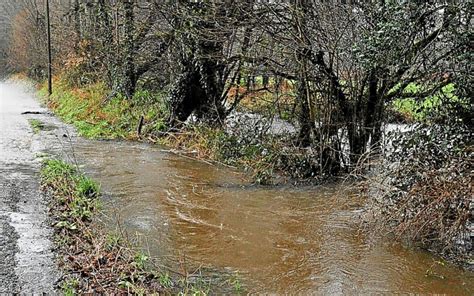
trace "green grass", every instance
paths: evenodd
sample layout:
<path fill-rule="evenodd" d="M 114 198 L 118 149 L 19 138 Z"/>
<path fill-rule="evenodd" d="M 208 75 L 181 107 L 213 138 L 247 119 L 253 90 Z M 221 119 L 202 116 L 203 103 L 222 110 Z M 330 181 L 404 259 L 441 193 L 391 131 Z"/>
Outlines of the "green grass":
<path fill-rule="evenodd" d="M 61 160 L 55 159 L 49 159 L 44 161 L 42 169 L 40 173 L 42 180 L 45 184 L 53 184 L 57 181 L 62 181 L 66 178 L 70 178 L 76 174 L 76 168 L 71 165 Z"/>
<path fill-rule="evenodd" d="M 106 245 L 107 249 L 111 250 L 119 245 L 122 240 L 122 237 L 117 233 L 108 233 L 107 236 L 106 241 Z"/>
<path fill-rule="evenodd" d="M 77 291 L 76 290 L 79 284 L 78 280 L 74 278 L 71 278 L 67 280 L 61 285 L 61 288 L 65 296 L 72 296 L 77 295 Z"/>
<path fill-rule="evenodd" d="M 141 116 L 143 116 L 145 124 L 143 129 L 143 133 L 148 133 L 157 130 L 163 130 L 165 127 L 164 122 L 168 115 L 168 108 L 164 101 L 164 95 L 159 93 L 152 93 L 148 91 L 137 91 L 132 99 L 128 100 L 120 96 L 108 99 L 109 91 L 104 83 L 97 83 L 84 86 L 80 88 L 73 88 L 64 81 L 58 80 L 55 84 L 53 96 L 47 97 L 45 86 L 40 90 L 40 94 L 44 97 L 47 104 L 62 120 L 75 126 L 81 136 L 94 139 L 113 139 L 117 138 L 130 139 L 136 138 L 136 129 Z"/>
<path fill-rule="evenodd" d="M 66 228 L 72 230 L 77 228 L 75 218 L 82 221 L 91 220 L 94 211 L 100 207 L 97 198 L 100 193 L 100 187 L 98 183 L 78 172 L 75 167 L 61 160 L 53 159 L 45 160 L 40 173 L 42 183 L 50 188 L 58 198 L 62 204 L 66 206 L 67 210 L 56 224 L 57 228 Z"/>
<path fill-rule="evenodd" d="M 45 126 L 43 122 L 37 119 L 29 119 L 28 121 L 33 130 L 33 131 L 35 134 L 40 132 L 40 131 L 44 129 Z"/>
<path fill-rule="evenodd" d="M 391 107 L 411 120 L 418 121 L 425 121 L 429 116 L 436 115 L 437 109 L 447 102 L 458 102 L 462 103 L 458 97 L 454 95 L 455 87 L 452 83 L 445 86 L 439 91 L 434 94 L 424 98 L 415 98 L 417 94 L 424 90 L 422 85 L 414 83 L 410 83 L 405 89 L 403 93 L 408 95 L 413 94 L 413 98 L 395 99 Z"/>
<path fill-rule="evenodd" d="M 83 175 L 79 177 L 78 178 L 76 182 L 76 193 L 77 195 L 82 197 L 93 198 L 97 197 L 100 192 L 100 185 L 96 182 L 88 177 Z"/>
<path fill-rule="evenodd" d="M 241 282 L 240 279 L 235 277 L 235 278 L 230 279 L 230 283 L 232 284 L 233 289 L 236 294 L 241 294 L 243 291 L 243 287 Z"/>
<path fill-rule="evenodd" d="M 162 286 L 166 288 L 171 288 L 173 286 L 173 282 L 168 272 L 164 272 L 159 275 L 159 281 Z"/>

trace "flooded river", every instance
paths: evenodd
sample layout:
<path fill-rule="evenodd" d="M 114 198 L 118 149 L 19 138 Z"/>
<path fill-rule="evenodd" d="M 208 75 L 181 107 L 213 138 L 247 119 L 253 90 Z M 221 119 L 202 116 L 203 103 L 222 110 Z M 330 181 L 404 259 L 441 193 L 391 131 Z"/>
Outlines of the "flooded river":
<path fill-rule="evenodd" d="M 396 243 L 371 239 L 358 232 L 359 216 L 365 201 L 355 194 L 337 187 L 259 187 L 248 184 L 241 173 L 227 168 L 213 166 L 165 152 L 160 147 L 128 142 L 100 141 L 88 141 L 75 137 L 73 131 L 35 103 L 29 90 L 13 84 L 3 84 L 1 109 L 4 113 L 4 133 L 0 143 L 5 147 L 13 147 L 11 155 L 2 149 L 2 160 L 9 163 L 10 167 L 3 166 L 1 172 L 4 178 L 15 175 L 10 170 L 21 173 L 25 166 L 15 166 L 15 162 L 31 163 L 26 179 L 37 173 L 38 159 L 33 161 L 35 155 L 47 152 L 70 159 L 73 149 L 79 163 L 84 163 L 84 170 L 101 182 L 104 195 L 104 212 L 111 217 L 117 217 L 108 225 L 113 229 L 119 224 L 132 237 L 139 236 L 143 249 L 166 262 L 178 262 L 185 258 L 190 270 L 199 266 L 219 272 L 237 274 L 247 291 L 257 293 L 338 295 L 343 294 L 375 295 L 386 294 L 429 294 L 474 295 L 474 274 L 443 263 L 428 253 L 406 248 Z M 45 264 L 38 261 L 39 255 L 29 256 L 19 251 L 18 268 L 33 272 L 32 263 L 24 264 L 25 259 L 39 264 L 38 276 L 50 274 Z M 40 119 L 48 129 L 33 135 L 26 119 Z M 21 206 L 32 204 L 33 213 L 39 214 L 41 202 L 29 196 Z M 25 220 L 30 231 L 42 227 L 40 222 L 31 223 Z M 40 235 L 26 237 L 34 242 L 25 246 L 38 246 Z M 25 111 L 42 111 L 38 114 L 19 115 Z M 26 146 L 28 154 L 16 148 Z M 24 231 L 19 231 L 20 242 Z M 40 281 L 30 282 L 37 286 Z M 17 106 L 10 110 L 8 106 Z"/>
<path fill-rule="evenodd" d="M 141 237 L 142 245 L 151 255 L 178 260 L 185 257 L 190 265 L 207 267 L 217 270 L 237 272 L 248 292 L 260 292 L 316 294 L 345 294 L 430 293 L 456 295 L 472 295 L 474 290 L 474 275 L 444 263 L 425 252 L 405 248 L 393 242 L 374 242 L 357 231 L 358 221 L 364 201 L 361 197 L 336 187 L 260 187 L 247 184 L 241 174 L 228 168 L 212 166 L 165 152 L 158 147 L 135 143 L 113 142 L 81 142 L 76 148 L 79 159 L 100 182 L 105 193 L 105 211 L 118 217 L 119 223 L 131 235 Z"/>

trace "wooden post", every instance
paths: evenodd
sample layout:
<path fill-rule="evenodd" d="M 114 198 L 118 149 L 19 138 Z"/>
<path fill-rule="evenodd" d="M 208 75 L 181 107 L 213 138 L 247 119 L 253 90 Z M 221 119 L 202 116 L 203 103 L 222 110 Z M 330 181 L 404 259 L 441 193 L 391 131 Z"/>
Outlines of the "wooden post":
<path fill-rule="evenodd" d="M 137 128 L 137 137 L 139 138 L 141 134 L 142 129 L 144 122 L 144 116 L 142 115 L 139 120 L 139 122 Z"/>
<path fill-rule="evenodd" d="M 47 48 L 48 54 L 48 94 L 51 95 L 52 93 L 52 63 L 51 42 L 51 36 L 50 19 L 50 15 L 49 0 L 45 0 L 46 6 L 46 15 L 47 35 L 47 44 L 48 50 Z"/>

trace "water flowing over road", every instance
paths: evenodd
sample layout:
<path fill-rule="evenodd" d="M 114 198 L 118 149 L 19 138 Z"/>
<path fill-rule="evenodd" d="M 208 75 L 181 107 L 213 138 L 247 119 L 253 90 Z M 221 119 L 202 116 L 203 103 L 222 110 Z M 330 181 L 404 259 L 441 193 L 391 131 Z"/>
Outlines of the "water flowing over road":
<path fill-rule="evenodd" d="M 84 170 L 102 184 L 104 211 L 110 218 L 108 227 L 114 231 L 118 225 L 132 237 L 138 237 L 144 250 L 170 264 L 186 261 L 190 271 L 200 266 L 213 273 L 235 273 L 249 292 L 332 295 L 353 294 L 391 294 L 395 293 L 472 295 L 474 291 L 474 275 L 444 262 L 426 252 L 406 248 L 395 242 L 380 242 L 359 232 L 359 219 L 365 200 L 350 190 L 337 185 L 321 187 L 262 187 L 248 184 L 240 172 L 224 167 L 218 167 L 169 153 L 157 146 L 133 142 L 107 141 L 90 141 L 76 137 L 71 129 L 49 114 L 21 115 L 24 110 L 43 111 L 25 89 L 11 84 L 0 84 L 1 94 L 0 126 L 1 130 L 0 189 L 0 292 L 19 291 L 51 291 L 57 274 L 53 266 L 44 199 L 38 190 L 37 173 L 40 165 L 36 157 L 39 152 L 47 152 L 74 160 L 84 165 Z M 41 119 L 49 128 L 34 136 L 27 122 L 28 117 Z M 43 285 L 35 290 L 30 284 Z"/>

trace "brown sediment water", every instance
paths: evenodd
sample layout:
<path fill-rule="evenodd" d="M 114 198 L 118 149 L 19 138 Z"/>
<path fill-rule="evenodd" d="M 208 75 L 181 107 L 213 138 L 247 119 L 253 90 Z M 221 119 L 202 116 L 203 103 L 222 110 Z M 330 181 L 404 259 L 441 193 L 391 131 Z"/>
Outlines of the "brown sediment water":
<path fill-rule="evenodd" d="M 0 233 L 6 238 L 0 242 L 0 291 L 32 293 L 50 291 L 56 276 L 49 239 L 51 229 L 45 227 L 46 207 L 37 187 L 36 175 L 40 165 L 38 153 L 49 152 L 72 161 L 71 150 L 75 152 L 78 163 L 84 163 L 84 169 L 102 184 L 104 212 L 113 218 L 108 221 L 112 230 L 119 224 L 132 237 L 139 236 L 143 249 L 166 262 L 183 262 L 184 257 L 190 270 L 200 266 L 212 271 L 237 274 L 247 291 L 256 293 L 336 295 L 343 294 L 373 295 L 388 294 L 429 294 L 474 295 L 474 274 L 448 264 L 426 252 L 406 247 L 386 239 L 376 240 L 358 231 L 361 211 L 366 200 L 340 185 L 313 187 L 262 187 L 249 185 L 240 172 L 229 168 L 214 166 L 165 152 L 160 147 L 130 142 L 106 141 L 87 141 L 75 136 L 73 129 L 62 123 L 35 102 L 33 92 L 15 83 L 0 84 L 0 109 L 2 133 L 0 140 Z M 38 119 L 47 126 L 56 127 L 33 134 L 27 119 Z M 35 113 L 21 115 L 26 111 L 42 111 Z"/>
<path fill-rule="evenodd" d="M 80 160 L 101 183 L 105 193 L 104 210 L 110 214 L 116 214 L 119 223 L 130 234 L 140 236 L 144 248 L 154 256 L 179 260 L 184 257 L 195 265 L 238 274 L 248 292 L 319 294 L 378 294 L 407 293 L 469 295 L 474 294 L 474 274 L 446 263 L 424 251 L 408 248 L 391 241 L 370 239 L 358 230 L 361 211 L 365 201 L 361 197 L 338 185 L 315 187 L 263 187 L 249 185 L 238 171 L 223 167 L 213 166 L 165 152 L 159 147 L 135 143 L 102 141 L 77 143 L 76 152 Z"/>

